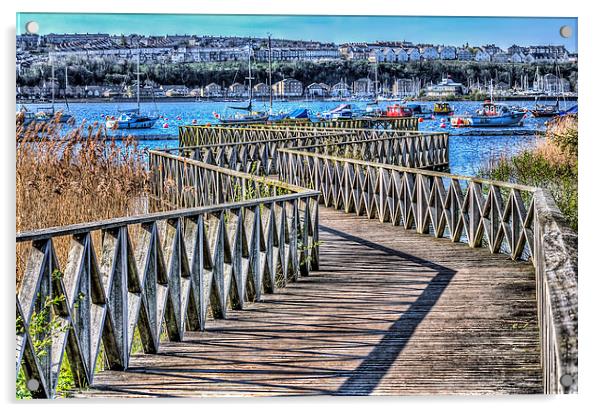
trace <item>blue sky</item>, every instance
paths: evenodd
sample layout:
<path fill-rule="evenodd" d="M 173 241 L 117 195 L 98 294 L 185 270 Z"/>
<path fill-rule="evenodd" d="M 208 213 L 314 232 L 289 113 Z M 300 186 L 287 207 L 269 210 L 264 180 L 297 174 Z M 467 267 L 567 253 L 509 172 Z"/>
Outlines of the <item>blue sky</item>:
<path fill-rule="evenodd" d="M 34 20 L 40 24 L 40 34 L 55 33 L 97 33 L 122 34 L 135 33 L 149 35 L 186 34 L 265 37 L 267 32 L 278 38 L 330 41 L 338 43 L 350 41 L 401 40 L 440 44 L 461 45 L 467 42 L 472 45 L 494 43 L 502 47 L 507 47 L 513 44 L 525 45 L 536 44 L 563 44 L 570 51 L 577 51 L 577 18 L 489 17 L 353 16 L 286 16 L 266 15 L 254 16 L 232 15 L 118 14 L 20 13 L 17 17 L 17 33 L 22 33 L 26 22 Z M 559 30 L 562 25 L 571 26 L 574 35 L 567 39 L 560 37 Z"/>

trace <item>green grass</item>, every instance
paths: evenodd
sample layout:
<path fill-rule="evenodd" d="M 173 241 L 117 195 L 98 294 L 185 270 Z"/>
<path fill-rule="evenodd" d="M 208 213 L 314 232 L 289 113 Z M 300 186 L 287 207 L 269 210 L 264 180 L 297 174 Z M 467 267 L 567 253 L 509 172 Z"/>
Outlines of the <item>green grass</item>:
<path fill-rule="evenodd" d="M 494 180 L 506 181 L 548 189 L 551 193 L 557 205 L 572 229 L 577 231 L 578 227 L 578 163 L 577 159 L 578 147 L 577 118 L 569 118 L 561 121 L 554 121 L 549 125 L 545 141 L 532 150 L 524 151 L 513 157 L 503 157 L 491 160 L 488 166 L 481 169 L 477 175 Z"/>

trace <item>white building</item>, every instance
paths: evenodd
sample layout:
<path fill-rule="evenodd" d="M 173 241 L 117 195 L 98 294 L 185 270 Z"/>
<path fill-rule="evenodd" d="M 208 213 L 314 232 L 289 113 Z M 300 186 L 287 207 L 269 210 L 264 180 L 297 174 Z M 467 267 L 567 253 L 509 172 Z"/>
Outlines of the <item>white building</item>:
<path fill-rule="evenodd" d="M 409 59 L 409 57 L 406 51 L 402 48 L 395 48 L 394 51 L 396 55 L 396 61 L 399 62 L 407 62 Z"/>
<path fill-rule="evenodd" d="M 440 56 L 438 51 L 436 47 L 432 46 L 426 46 L 422 48 L 421 47 L 420 53 L 421 51 L 421 56 L 423 60 L 435 60 L 439 59 Z"/>
<path fill-rule="evenodd" d="M 321 98 L 327 96 L 329 91 L 328 85 L 327 85 L 323 83 L 314 83 L 316 82 L 312 83 L 306 87 L 306 95 L 309 97 L 317 97 Z"/>
<path fill-rule="evenodd" d="M 466 93 L 466 89 L 464 85 L 460 83 L 454 81 L 449 77 L 442 79 L 442 81 L 436 85 L 429 86 L 426 91 L 426 95 L 430 97 L 442 97 L 452 95 L 461 95 Z"/>
<path fill-rule="evenodd" d="M 418 61 L 421 59 L 421 55 L 420 51 L 416 48 L 409 48 L 405 50 L 408 56 L 408 60 L 411 61 Z"/>
<path fill-rule="evenodd" d="M 510 60 L 512 63 L 522 63 L 524 59 L 524 56 L 520 53 L 517 52 L 511 55 Z"/>
<path fill-rule="evenodd" d="M 162 88 L 165 92 L 165 96 L 170 97 L 177 97 L 188 96 L 190 92 L 189 88 L 187 86 L 183 85 L 163 85 Z"/>
<path fill-rule="evenodd" d="M 387 62 L 394 62 L 397 60 L 397 56 L 395 52 L 392 48 L 385 48 L 384 50 L 383 48 L 383 53 L 384 61 Z"/>
<path fill-rule="evenodd" d="M 202 96 L 205 97 L 221 97 L 223 96 L 222 87 L 215 83 L 211 83 L 207 85 L 202 89 Z"/>
<path fill-rule="evenodd" d="M 473 60 L 474 56 L 472 52 L 469 49 L 465 48 L 460 48 L 462 49 L 457 49 L 457 59 L 463 61 L 468 61 Z"/>
<path fill-rule="evenodd" d="M 441 60 L 455 60 L 456 58 L 456 48 L 452 46 L 440 46 L 438 52 L 439 50 L 439 55 Z"/>
<path fill-rule="evenodd" d="M 523 61 L 521 62 L 531 64 L 535 62 L 535 58 L 529 53 L 523 57 Z"/>
<path fill-rule="evenodd" d="M 509 62 L 511 56 L 507 53 L 501 52 L 499 52 L 494 55 L 493 54 L 492 61 L 494 62 L 501 63 L 505 63 Z"/>
<path fill-rule="evenodd" d="M 299 97 L 303 95 L 303 86 L 301 82 L 295 79 L 291 78 L 286 78 L 272 85 L 274 96 L 283 97 Z"/>
<path fill-rule="evenodd" d="M 351 90 L 350 86 L 343 82 L 339 82 L 331 87 L 330 90 L 330 96 L 333 97 L 341 97 L 345 98 L 351 96 Z"/>
<path fill-rule="evenodd" d="M 262 82 L 253 86 L 253 95 L 259 97 L 265 97 L 269 96 L 270 92 L 270 87 L 266 84 Z"/>
<path fill-rule="evenodd" d="M 228 87 L 228 96 L 233 97 L 248 97 L 248 90 L 247 86 L 237 82 L 234 83 Z"/>
<path fill-rule="evenodd" d="M 406 97 L 417 96 L 419 93 L 419 86 L 418 82 L 411 79 L 396 79 L 393 84 L 392 92 L 395 97 Z"/>
<path fill-rule="evenodd" d="M 482 62 L 487 62 L 491 61 L 491 55 L 483 49 L 479 48 L 476 53 L 474 57 L 475 61 Z"/>

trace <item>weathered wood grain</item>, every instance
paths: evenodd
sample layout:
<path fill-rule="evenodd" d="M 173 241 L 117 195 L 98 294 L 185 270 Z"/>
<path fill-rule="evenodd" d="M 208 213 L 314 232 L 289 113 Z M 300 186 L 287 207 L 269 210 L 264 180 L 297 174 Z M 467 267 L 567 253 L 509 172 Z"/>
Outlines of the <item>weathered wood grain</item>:
<path fill-rule="evenodd" d="M 205 332 L 187 332 L 182 343 L 162 343 L 158 355 L 132 355 L 129 371 L 107 371 L 97 374 L 92 389 L 73 395 L 87 397 L 325 395 L 542 393 L 542 386 L 534 269 L 529 263 L 515 262 L 502 255 L 492 255 L 484 249 L 474 249 L 329 209 L 321 209 L 321 270 L 246 307 L 245 311 L 230 311 L 227 319 L 207 321 Z"/>

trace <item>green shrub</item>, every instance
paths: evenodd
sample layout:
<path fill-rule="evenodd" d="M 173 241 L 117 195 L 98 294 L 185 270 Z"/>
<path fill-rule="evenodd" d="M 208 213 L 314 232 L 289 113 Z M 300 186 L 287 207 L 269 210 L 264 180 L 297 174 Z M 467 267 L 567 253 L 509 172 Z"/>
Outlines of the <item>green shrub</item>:
<path fill-rule="evenodd" d="M 572 229 L 578 230 L 578 184 L 577 149 L 578 143 L 577 118 L 565 118 L 560 120 L 554 120 L 548 127 L 545 141 L 532 150 L 524 151 L 513 157 L 503 157 L 491 160 L 488 165 L 480 170 L 478 175 L 485 178 L 545 188 L 550 191 L 557 205 Z"/>

